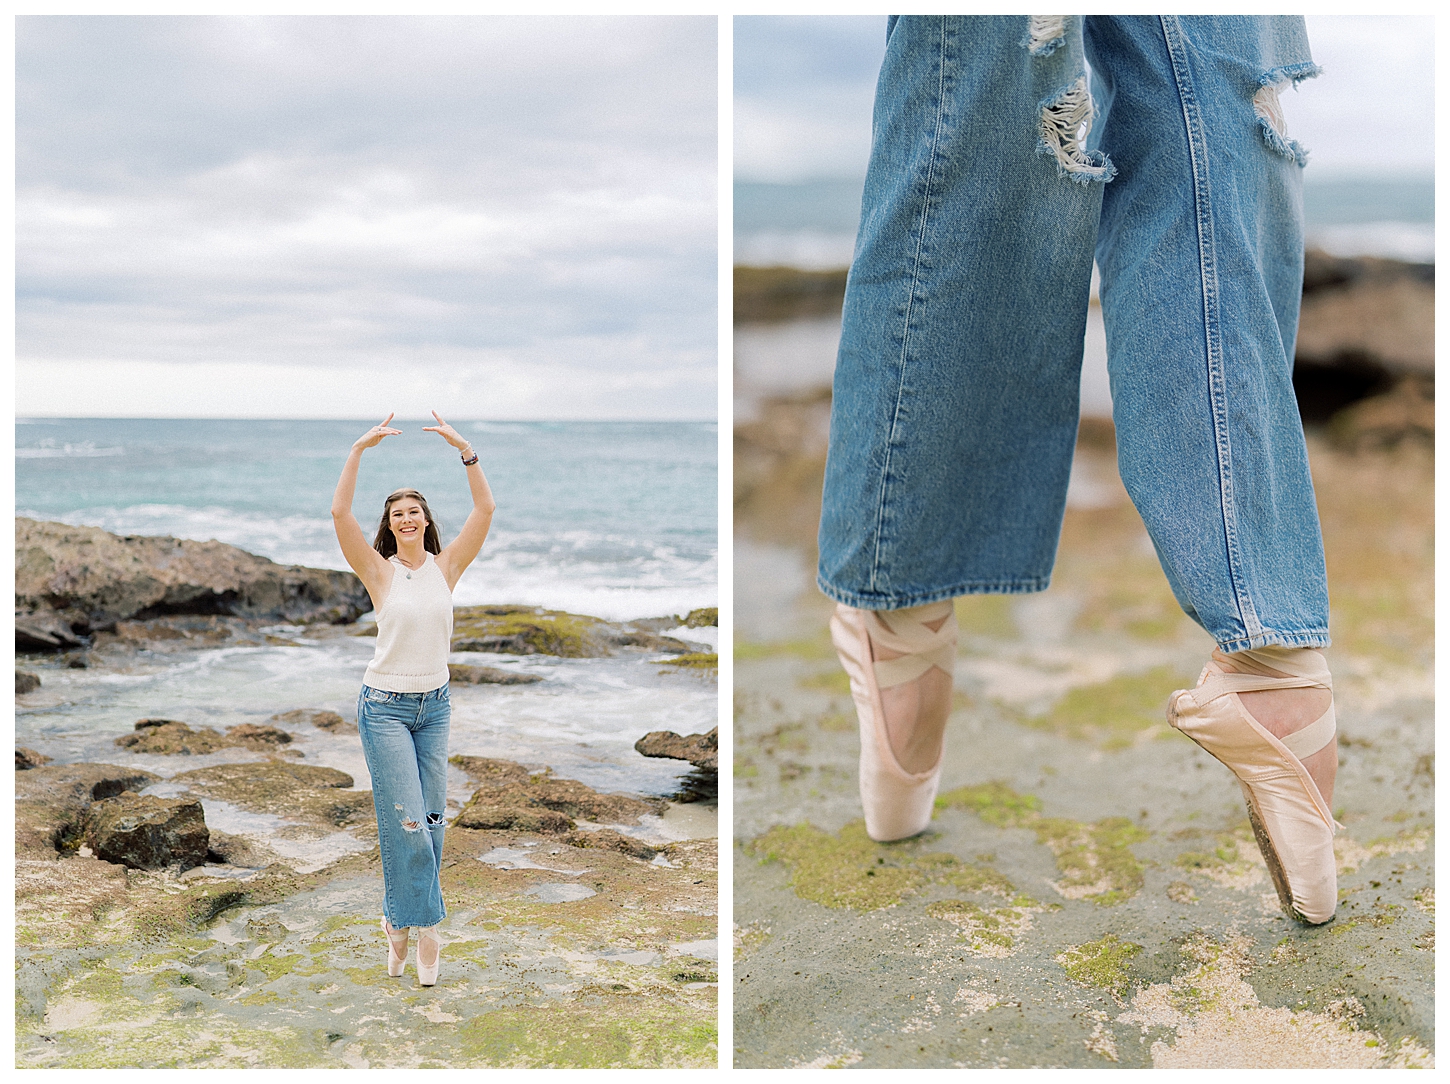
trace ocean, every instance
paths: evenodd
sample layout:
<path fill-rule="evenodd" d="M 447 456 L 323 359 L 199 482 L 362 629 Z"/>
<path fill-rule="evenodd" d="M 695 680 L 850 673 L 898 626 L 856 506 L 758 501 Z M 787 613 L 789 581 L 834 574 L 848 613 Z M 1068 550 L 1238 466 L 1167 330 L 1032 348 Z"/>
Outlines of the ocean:
<path fill-rule="evenodd" d="M 756 266 L 784 265 L 810 269 L 846 268 L 850 262 L 860 207 L 862 180 L 835 178 L 791 184 L 772 184 L 738 181 L 734 185 L 735 263 Z M 1380 256 L 1419 262 L 1434 260 L 1434 179 L 1373 178 L 1316 178 L 1311 170 L 1305 175 L 1304 204 L 1307 243 L 1339 256 Z"/>
<path fill-rule="evenodd" d="M 524 603 L 616 620 L 674 615 L 718 603 L 716 426 L 701 423 L 457 422 L 477 450 L 499 504 L 489 540 L 454 592 L 457 604 Z M 283 563 L 345 569 L 329 520 L 331 495 L 348 448 L 374 421 L 314 421 L 26 419 L 16 426 L 16 501 L 18 515 L 131 533 L 220 540 Z M 42 688 L 18 702 L 16 740 L 61 762 L 86 760 L 137 765 L 165 776 L 218 761 L 256 759 L 238 748 L 199 757 L 143 756 L 113 745 L 142 717 L 165 717 L 219 729 L 297 708 L 326 708 L 353 719 L 358 686 L 372 651 L 371 639 L 290 630 L 278 644 L 143 658 L 119 669 L 41 666 Z M 451 752 L 516 760 L 608 790 L 667 795 L 690 767 L 683 762 L 643 758 L 632 744 L 650 730 L 702 733 L 716 725 L 716 686 L 637 654 L 591 660 L 456 653 L 452 661 L 483 663 L 540 675 L 544 682 L 519 686 L 454 686 Z M 394 422 L 404 433 L 365 453 L 353 509 L 371 538 L 388 491 L 410 484 L 426 495 L 448 541 L 463 522 L 471 503 L 459 456 L 416 421 Z M 370 786 L 356 737 L 301 727 L 294 744 L 309 762 L 340 768 Z M 206 813 L 212 826 L 241 831 L 236 812 L 212 803 Z M 677 630 L 702 650 L 717 650 L 716 628 Z M 449 794 L 455 805 L 468 799 L 468 780 L 455 771 Z M 647 830 L 669 836 L 670 826 L 656 823 Z M 312 847 L 349 845 L 344 838 Z"/>

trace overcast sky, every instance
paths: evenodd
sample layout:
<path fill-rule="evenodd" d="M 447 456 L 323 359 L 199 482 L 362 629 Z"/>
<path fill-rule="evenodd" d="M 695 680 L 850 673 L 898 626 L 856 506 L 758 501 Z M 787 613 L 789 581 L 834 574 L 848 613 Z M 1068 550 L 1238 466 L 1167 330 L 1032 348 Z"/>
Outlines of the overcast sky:
<path fill-rule="evenodd" d="M 735 72 L 734 173 L 739 180 L 787 183 L 809 179 L 863 177 L 869 148 L 872 96 L 885 42 L 885 15 L 879 16 L 740 16 L 734 23 Z M 1319 178 L 1351 174 L 1427 176 L 1433 169 L 1434 25 L 1428 16 L 1312 16 L 1307 21 L 1312 54 L 1326 72 L 1283 98 L 1291 134 L 1312 149 L 1312 167 Z"/>
<path fill-rule="evenodd" d="M 716 411 L 716 38 L 714 17 L 485 17 L 22 17 L 17 24 L 17 411 L 18 415 L 308 417 L 424 416 L 431 406 L 459 418 L 714 418 Z"/>

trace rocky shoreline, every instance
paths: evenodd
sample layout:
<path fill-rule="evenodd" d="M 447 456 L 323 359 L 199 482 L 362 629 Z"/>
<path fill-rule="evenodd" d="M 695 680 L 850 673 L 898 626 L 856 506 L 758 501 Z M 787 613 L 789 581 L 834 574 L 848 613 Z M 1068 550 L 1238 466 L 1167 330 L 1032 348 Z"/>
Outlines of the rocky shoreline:
<path fill-rule="evenodd" d="M 261 713 L 178 707 L 173 696 L 123 730 L 108 720 L 117 765 L 88 737 L 85 752 L 41 729 L 16 751 L 17 1064 L 34 1067 L 173 1066 L 713 1066 L 715 1062 L 715 771 L 698 766 L 669 797 L 601 790 L 544 766 L 473 754 L 466 743 L 450 762 L 450 808 L 442 878 L 448 911 L 444 977 L 435 988 L 418 988 L 411 966 L 403 979 L 387 979 L 376 915 L 382 887 L 372 795 L 347 771 L 310 760 L 359 763 L 355 723 L 338 709 L 277 705 Z M 352 574 L 277 565 L 223 544 L 115 536 L 95 529 L 17 522 L 17 698 L 23 712 L 66 700 L 77 668 L 95 690 L 161 673 L 184 673 L 235 648 L 345 649 L 376 628 L 356 620 L 369 604 Z M 451 663 L 455 698 L 559 697 L 547 660 L 610 660 L 615 668 L 699 655 L 705 645 L 684 634 L 716 623 L 713 610 L 624 623 L 522 605 L 457 608 L 454 651 L 543 658 L 545 665 Z"/>

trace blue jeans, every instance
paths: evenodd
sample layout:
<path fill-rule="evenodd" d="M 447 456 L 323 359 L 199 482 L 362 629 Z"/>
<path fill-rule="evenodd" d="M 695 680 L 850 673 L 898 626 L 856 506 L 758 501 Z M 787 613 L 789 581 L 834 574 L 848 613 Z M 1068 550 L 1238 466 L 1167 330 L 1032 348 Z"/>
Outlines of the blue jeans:
<path fill-rule="evenodd" d="M 394 928 L 434 926 L 446 916 L 439 879 L 445 827 L 447 752 L 450 718 L 449 686 L 422 693 L 389 692 L 362 685 L 356 715 L 365 758 L 371 776 L 384 879 L 384 914 Z"/>
<path fill-rule="evenodd" d="M 1315 74 L 1300 17 L 893 16 L 876 96 L 871 157 L 843 313 L 820 532 L 819 586 L 831 598 L 862 609 L 899 609 L 966 594 L 1045 590 L 1058 544 L 1078 422 L 1080 372 L 1093 256 L 1099 265 L 1120 471 L 1179 603 L 1227 652 L 1268 645 L 1327 646 L 1328 602 L 1321 537 L 1291 373 L 1302 278 L 1301 148 L 1286 137 L 1277 107 L 1277 90 Z"/>

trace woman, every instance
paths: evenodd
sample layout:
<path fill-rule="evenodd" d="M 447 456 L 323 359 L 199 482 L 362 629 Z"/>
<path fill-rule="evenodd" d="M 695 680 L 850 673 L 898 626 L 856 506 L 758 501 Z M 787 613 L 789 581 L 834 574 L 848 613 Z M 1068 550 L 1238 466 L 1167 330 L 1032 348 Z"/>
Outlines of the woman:
<path fill-rule="evenodd" d="M 388 975 L 402 975 L 411 927 L 419 930 L 416 965 L 421 986 L 437 983 L 441 945 L 436 926 L 445 916 L 439 874 L 443 848 L 448 736 L 450 716 L 447 661 L 453 624 L 451 592 L 487 537 L 496 503 L 471 445 L 434 412 L 438 425 L 422 428 L 438 434 L 461 453 L 474 505 L 459 535 L 445 548 L 424 498 L 413 489 L 399 489 L 388 496 L 375 538 L 370 546 L 351 509 L 362 452 L 401 431 L 389 427 L 393 414 L 354 442 L 333 497 L 332 517 L 343 555 L 369 591 L 379 629 L 374 657 L 365 674 L 357 709 L 358 727 L 372 784 L 384 878 L 383 929 L 388 939 Z"/>
<path fill-rule="evenodd" d="M 1284 911 L 1306 924 L 1329 922 L 1337 905 L 1331 798 L 1336 765 L 1331 680 L 1320 649 L 1329 644 L 1325 559 L 1291 375 L 1302 278 L 1301 148 L 1287 137 L 1278 92 L 1316 73 L 1299 16 L 892 16 L 876 103 L 860 230 L 847 286 L 824 490 L 818 585 L 838 603 L 831 634 L 850 678 L 862 729 L 860 784 L 868 831 L 877 840 L 907 838 L 927 826 L 940 773 L 956 642 L 953 596 L 1046 589 L 1061 526 L 1078 421 L 1079 377 L 1093 260 L 1099 265 L 1121 477 L 1142 517 L 1179 604 L 1217 643 L 1196 688 L 1173 694 L 1168 720 L 1235 772 Z"/>

